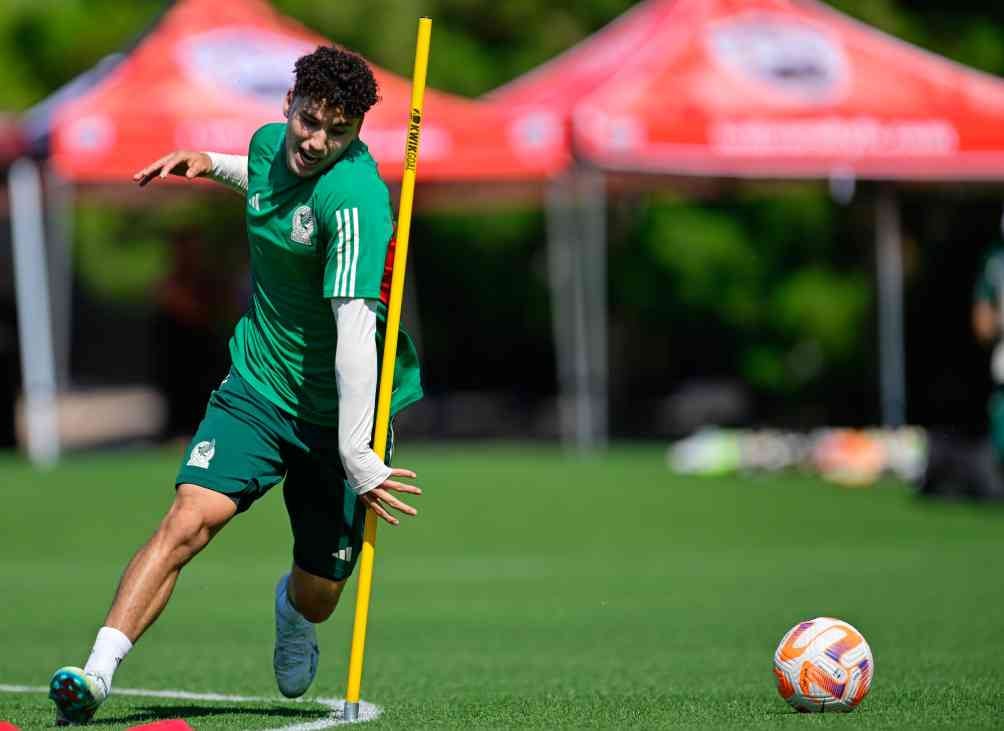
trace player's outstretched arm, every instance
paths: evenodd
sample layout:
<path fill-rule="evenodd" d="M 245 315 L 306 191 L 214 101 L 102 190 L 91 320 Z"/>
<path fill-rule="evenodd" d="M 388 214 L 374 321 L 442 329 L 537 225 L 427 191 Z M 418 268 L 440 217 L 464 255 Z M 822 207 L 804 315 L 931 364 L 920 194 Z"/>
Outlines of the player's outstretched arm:
<path fill-rule="evenodd" d="M 248 158 L 242 155 L 232 155 L 210 152 L 196 152 L 180 150 L 163 157 L 135 174 L 133 178 L 141 187 L 158 178 L 164 178 L 171 174 L 191 179 L 204 176 L 222 184 L 241 195 L 246 195 L 248 187 Z"/>
<path fill-rule="evenodd" d="M 133 179 L 141 188 L 157 178 L 164 179 L 170 174 L 191 179 L 205 175 L 213 169 L 212 161 L 207 153 L 182 150 L 178 150 L 160 158 L 133 175 Z"/>

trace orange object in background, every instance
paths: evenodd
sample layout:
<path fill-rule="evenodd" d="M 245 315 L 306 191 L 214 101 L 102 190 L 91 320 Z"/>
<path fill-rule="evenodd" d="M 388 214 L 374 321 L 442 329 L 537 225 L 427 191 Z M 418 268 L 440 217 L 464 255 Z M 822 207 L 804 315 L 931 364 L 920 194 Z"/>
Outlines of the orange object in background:
<path fill-rule="evenodd" d="M 820 438 L 812 451 L 812 462 L 824 478 L 846 486 L 859 487 L 870 486 L 880 477 L 888 462 L 886 448 L 882 441 L 869 432 L 850 429 L 837 429 L 829 432 Z"/>

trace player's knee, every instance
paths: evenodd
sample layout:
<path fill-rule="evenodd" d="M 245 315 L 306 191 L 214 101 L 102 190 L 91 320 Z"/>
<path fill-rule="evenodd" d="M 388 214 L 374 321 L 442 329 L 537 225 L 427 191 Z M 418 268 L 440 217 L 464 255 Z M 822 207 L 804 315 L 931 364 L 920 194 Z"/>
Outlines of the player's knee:
<path fill-rule="evenodd" d="M 235 510 L 227 498 L 218 494 L 206 495 L 207 491 L 201 488 L 193 490 L 182 489 L 195 486 L 182 486 L 178 491 L 174 502 L 158 531 L 158 537 L 164 550 L 174 557 L 178 563 L 183 564 L 205 547 L 215 533 L 232 515 Z M 215 498 L 227 501 L 226 505 Z"/>
<path fill-rule="evenodd" d="M 210 535 L 208 526 L 197 511 L 190 508 L 174 505 L 160 525 L 155 539 L 160 545 L 161 550 L 174 558 L 176 562 L 182 564 L 186 562 L 208 543 Z"/>

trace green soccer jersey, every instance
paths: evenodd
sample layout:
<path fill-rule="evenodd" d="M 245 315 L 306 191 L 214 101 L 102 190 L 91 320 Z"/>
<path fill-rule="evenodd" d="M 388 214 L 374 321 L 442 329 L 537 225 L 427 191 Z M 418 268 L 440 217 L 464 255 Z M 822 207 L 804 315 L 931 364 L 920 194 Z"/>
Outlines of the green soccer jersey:
<path fill-rule="evenodd" d="M 377 346 L 381 359 L 386 325 L 385 276 L 389 281 L 393 225 L 389 193 L 365 144 L 356 139 L 330 169 L 318 176 L 300 179 L 287 168 L 284 147 L 285 124 L 266 124 L 253 135 L 249 148 L 246 211 L 253 289 L 250 307 L 237 325 L 229 346 L 233 364 L 242 378 L 267 399 L 293 415 L 318 425 L 337 426 L 338 400 L 335 372 L 337 329 L 329 299 L 340 297 L 379 300 Z M 402 331 L 399 341 L 391 413 L 396 413 L 422 397 L 417 354 L 409 337 Z"/>

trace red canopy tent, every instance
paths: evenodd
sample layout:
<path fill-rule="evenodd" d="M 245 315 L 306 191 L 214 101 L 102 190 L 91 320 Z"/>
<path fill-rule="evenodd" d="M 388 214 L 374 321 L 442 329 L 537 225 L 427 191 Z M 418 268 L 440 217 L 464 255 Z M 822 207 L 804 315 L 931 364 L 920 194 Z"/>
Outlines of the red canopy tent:
<path fill-rule="evenodd" d="M 659 37 L 643 46 L 611 81 L 586 98 L 575 108 L 575 142 L 582 155 L 608 168 L 707 175 L 775 177 L 817 177 L 835 172 L 873 179 L 952 180 L 999 178 L 1004 170 L 1004 82 L 953 63 L 885 35 L 814 2 L 786 0 L 679 0 L 660 3 L 664 10 Z"/>
<path fill-rule="evenodd" d="M 13 118 L 0 115 L 0 166 L 4 166 L 23 152 L 25 145 L 24 139 L 20 129 Z"/>
<path fill-rule="evenodd" d="M 14 119 L 0 114 L 0 169 L 4 169 L 23 152 L 26 146 L 25 141 L 20 128 Z M 0 182 L 3 187 L 0 191 L 0 215 L 6 216 L 9 210 L 8 199 L 6 192 L 6 179 Z"/>
<path fill-rule="evenodd" d="M 264 0 L 179 0 L 121 64 L 95 87 L 58 110 L 53 121 L 51 153 L 55 169 L 70 180 L 88 182 L 127 181 L 132 173 L 155 157 L 177 148 L 206 149 L 243 154 L 253 131 L 266 122 L 281 121 L 282 96 L 291 83 L 294 59 L 329 41 L 274 11 Z M 568 153 L 500 106 L 466 100 L 430 89 L 426 95 L 420 170 L 423 180 L 473 181 L 532 180 L 546 177 L 565 167 Z M 402 173 L 411 82 L 374 66 L 382 100 L 367 114 L 362 133 L 386 178 L 397 179 Z"/>
<path fill-rule="evenodd" d="M 813 0 L 647 0 L 561 56 L 487 96 L 495 102 L 538 106 L 563 117 L 575 156 L 601 170 L 680 176 L 955 181 L 1001 179 L 1004 172 L 1004 81 L 937 57 L 840 14 Z M 902 289 L 898 215 L 892 190 L 885 186 L 879 200 L 880 341 L 884 420 L 901 422 L 905 410 L 902 328 Z M 587 210 L 601 206 L 602 189 L 595 185 Z M 579 347 L 579 352 L 603 352 L 606 343 Z M 579 238 L 601 235 L 594 226 L 580 231 Z M 602 325 L 595 323 L 580 330 L 590 333 Z"/>
<path fill-rule="evenodd" d="M 564 54 L 485 97 L 497 102 L 540 107 L 571 119 L 576 155 L 607 169 L 676 174 L 794 178 L 850 174 L 869 179 L 947 180 L 996 179 L 1004 168 L 1004 81 L 956 64 L 873 29 L 812 0 L 647 0 Z"/>

